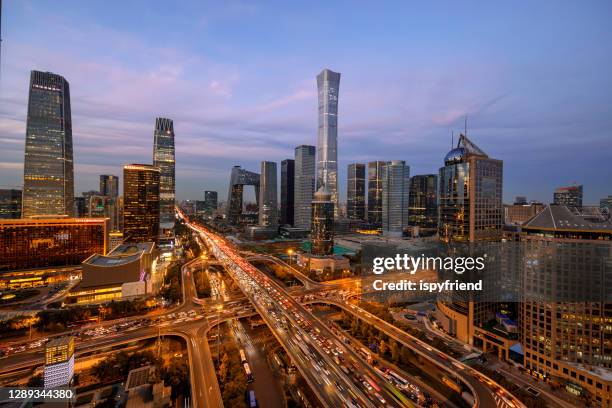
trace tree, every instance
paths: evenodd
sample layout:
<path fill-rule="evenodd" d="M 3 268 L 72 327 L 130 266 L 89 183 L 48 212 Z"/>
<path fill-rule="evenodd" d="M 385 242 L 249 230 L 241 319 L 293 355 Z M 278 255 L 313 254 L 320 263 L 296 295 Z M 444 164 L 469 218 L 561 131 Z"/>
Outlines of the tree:
<path fill-rule="evenodd" d="M 388 349 L 386 342 L 382 339 L 379 344 L 380 355 L 383 356 L 387 353 Z"/>
<path fill-rule="evenodd" d="M 390 340 L 390 344 L 389 346 L 391 355 L 391 359 L 395 362 L 397 362 L 399 359 L 400 354 L 399 349 L 399 347 L 396 341 L 394 340 Z"/>

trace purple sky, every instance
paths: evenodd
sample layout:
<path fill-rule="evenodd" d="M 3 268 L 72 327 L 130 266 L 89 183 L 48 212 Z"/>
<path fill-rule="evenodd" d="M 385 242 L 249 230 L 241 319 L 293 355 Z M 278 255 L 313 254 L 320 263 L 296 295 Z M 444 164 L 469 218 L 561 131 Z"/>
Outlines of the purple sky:
<path fill-rule="evenodd" d="M 202 199 L 203 189 L 217 190 L 225 199 L 231 166 L 236 164 L 258 172 L 260 160 L 280 161 L 292 157 L 295 145 L 317 143 L 316 75 L 325 67 L 341 72 L 339 126 L 339 156 L 342 201 L 348 162 L 405 159 L 413 175 L 436 172 L 450 146 L 451 130 L 462 131 L 464 115 L 468 115 L 468 136 L 492 157 L 504 160 L 504 199 L 510 203 L 516 194 L 550 202 L 554 187 L 575 182 L 584 184 L 586 203 L 595 203 L 612 192 L 612 2 L 529 1 L 489 3 L 437 2 L 435 7 L 419 2 L 384 3 L 310 2 L 301 6 L 285 2 L 179 2 L 171 5 L 147 1 L 66 2 L 5 0 L 2 31 L 2 74 L 0 81 L 0 186 L 21 186 L 29 70 L 48 70 L 62 75 L 71 83 L 76 192 L 97 189 L 99 173 L 120 174 L 123 163 L 151 162 L 154 118 L 159 115 L 175 119 L 178 199 Z"/>

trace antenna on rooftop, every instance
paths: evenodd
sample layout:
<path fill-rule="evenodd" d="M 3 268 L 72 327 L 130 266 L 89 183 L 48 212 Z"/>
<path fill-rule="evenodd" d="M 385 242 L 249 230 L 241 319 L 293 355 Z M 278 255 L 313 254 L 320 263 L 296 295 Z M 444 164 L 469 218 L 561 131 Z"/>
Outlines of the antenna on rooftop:
<path fill-rule="evenodd" d="M 454 130 L 452 130 L 451 133 L 451 151 L 454 147 Z"/>
<path fill-rule="evenodd" d="M 464 119 L 464 136 L 467 136 L 467 114 Z"/>

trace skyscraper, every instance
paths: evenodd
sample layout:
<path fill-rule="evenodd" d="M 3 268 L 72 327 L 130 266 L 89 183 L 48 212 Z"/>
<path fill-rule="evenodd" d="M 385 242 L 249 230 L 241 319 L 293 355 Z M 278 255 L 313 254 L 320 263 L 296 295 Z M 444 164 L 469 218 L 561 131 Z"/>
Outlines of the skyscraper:
<path fill-rule="evenodd" d="M 322 186 L 326 186 L 331 195 L 331 199 L 334 204 L 335 217 L 337 216 L 338 206 L 337 152 L 338 100 L 340 74 L 332 71 L 328 69 L 324 69 L 317 77 L 318 97 L 318 129 L 317 152 L 317 178 L 316 186 L 317 190 Z"/>
<path fill-rule="evenodd" d="M 22 200 L 22 191 L 17 189 L 0 189 L 0 219 L 14 219 L 21 218 Z"/>
<path fill-rule="evenodd" d="M 259 194 L 260 194 L 259 203 L 259 226 L 273 230 L 278 227 L 278 214 L 277 191 L 277 167 L 275 162 L 263 161 L 261 164 L 260 185 Z"/>
<path fill-rule="evenodd" d="M 124 165 L 124 206 L 124 242 L 157 242 L 160 226 L 160 169 L 151 165 L 141 164 Z"/>
<path fill-rule="evenodd" d="M 368 200 L 367 204 L 368 222 L 375 228 L 380 229 L 382 226 L 382 178 L 383 172 L 386 162 L 382 161 L 375 161 L 368 164 Z"/>
<path fill-rule="evenodd" d="M 44 388 L 48 389 L 63 386 L 68 386 L 72 381 L 74 374 L 74 337 L 68 336 L 53 339 L 46 344 L 45 349 L 44 384 Z"/>
<path fill-rule="evenodd" d="M 63 77 L 49 72 L 31 71 L 26 132 L 24 171 L 23 205 L 22 216 L 27 217 L 42 215 L 65 215 L 72 216 L 74 203 L 74 184 L 72 134 L 69 84 Z"/>
<path fill-rule="evenodd" d="M 206 212 L 211 213 L 218 209 L 218 195 L 217 191 L 205 191 L 204 194 L 204 208 Z"/>
<path fill-rule="evenodd" d="M 295 164 L 295 160 L 291 159 L 286 159 L 281 162 L 281 194 L 280 198 L 281 202 L 281 225 L 294 225 L 294 200 Z"/>
<path fill-rule="evenodd" d="M 504 214 L 502 198 L 503 161 L 492 159 L 465 136 L 462 133 L 456 147 L 447 154 L 444 160 L 444 166 L 439 171 L 439 208 L 440 220 L 438 228 L 440 238 L 448 242 L 453 241 L 471 242 L 484 241 L 499 241 L 502 236 L 502 228 L 504 221 Z"/>
<path fill-rule="evenodd" d="M 311 232 L 312 244 L 312 255 L 317 256 L 328 256 L 333 254 L 334 220 L 334 204 L 331 200 L 331 195 L 323 185 L 314 195 L 312 203 L 312 228 Z"/>
<path fill-rule="evenodd" d="M 365 220 L 365 164 L 356 163 L 348 165 L 347 201 L 347 218 L 355 220 Z"/>
<path fill-rule="evenodd" d="M 394 160 L 387 163 L 384 168 L 382 180 L 382 230 L 384 235 L 401 237 L 408 221 L 409 181 L 409 168 L 403 160 Z"/>
<path fill-rule="evenodd" d="M 226 212 L 228 222 L 233 225 L 237 225 L 241 222 L 243 214 L 243 197 L 244 185 L 250 185 L 255 187 L 255 196 L 258 206 L 259 204 L 260 175 L 243 169 L 239 166 L 233 166 L 231 171 Z"/>
<path fill-rule="evenodd" d="M 311 230 L 311 205 L 314 193 L 315 181 L 315 146 L 302 145 L 295 148 L 295 191 L 294 206 L 295 210 L 294 215 L 294 227 Z"/>
<path fill-rule="evenodd" d="M 432 174 L 426 175 L 417 175 L 410 178 L 408 214 L 408 225 L 426 229 L 435 230 L 437 227 L 438 216 L 437 205 L 437 175 Z"/>
<path fill-rule="evenodd" d="M 559 205 L 564 205 L 570 207 L 582 207 L 583 199 L 583 185 L 575 185 L 573 186 L 568 186 L 556 188 L 554 194 L 554 204 Z"/>
<path fill-rule="evenodd" d="M 119 177 L 112 175 L 100 175 L 100 189 L 99 191 L 101 195 L 114 198 L 117 198 L 119 194 Z"/>
<path fill-rule="evenodd" d="M 174 226 L 175 184 L 175 137 L 172 120 L 165 118 L 156 118 L 154 134 L 154 142 L 153 165 L 160 170 L 159 194 L 160 204 L 160 233 L 164 230 L 171 230 Z"/>

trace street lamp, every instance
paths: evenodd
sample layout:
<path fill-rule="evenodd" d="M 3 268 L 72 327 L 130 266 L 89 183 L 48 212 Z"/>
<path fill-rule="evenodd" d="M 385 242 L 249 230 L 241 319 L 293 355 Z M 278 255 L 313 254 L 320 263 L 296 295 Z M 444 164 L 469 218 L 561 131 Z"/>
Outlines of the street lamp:
<path fill-rule="evenodd" d="M 220 319 L 220 315 L 222 308 L 223 310 L 223 305 L 221 304 L 217 306 L 217 326 L 218 330 L 217 337 L 217 361 L 220 367 Z"/>
<path fill-rule="evenodd" d="M 293 249 L 289 248 L 287 252 L 289 257 L 289 264 L 291 267 L 291 262 L 293 253 L 294 253 Z"/>

